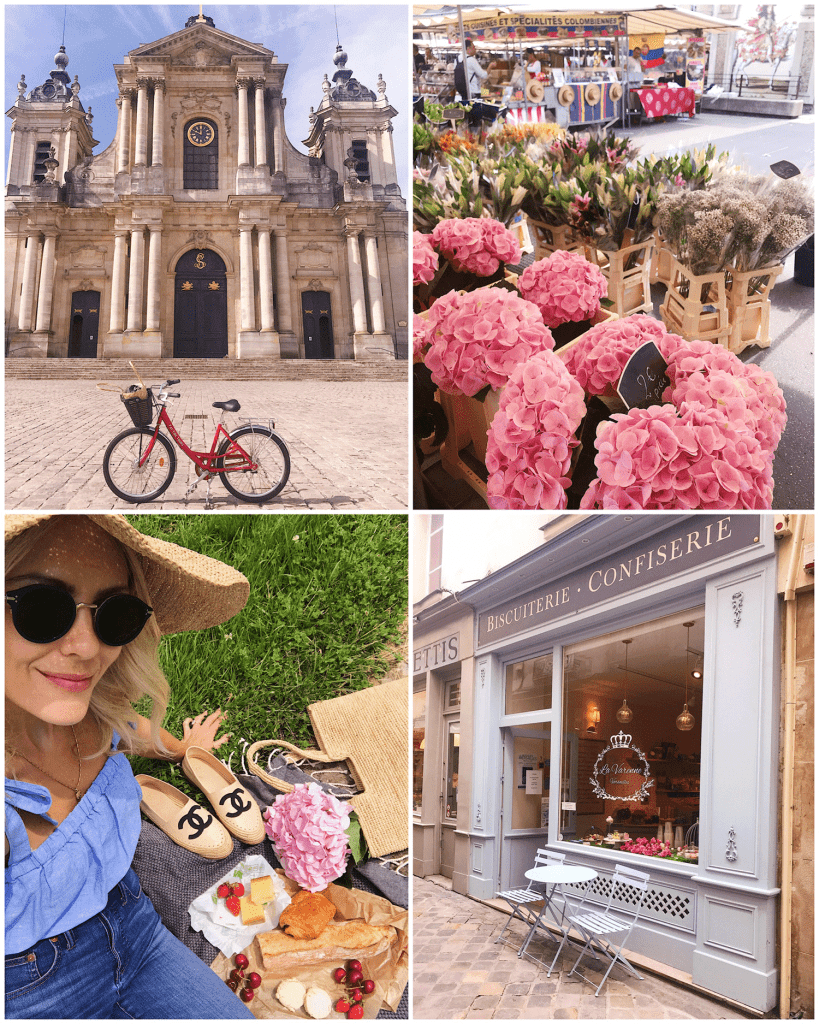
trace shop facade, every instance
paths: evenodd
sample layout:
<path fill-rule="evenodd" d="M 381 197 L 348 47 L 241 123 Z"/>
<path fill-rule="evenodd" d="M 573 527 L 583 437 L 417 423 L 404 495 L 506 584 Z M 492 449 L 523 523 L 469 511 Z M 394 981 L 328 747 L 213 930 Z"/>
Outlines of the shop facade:
<path fill-rule="evenodd" d="M 794 886 L 780 845 L 781 777 L 793 763 L 793 743 L 783 726 L 785 704 L 793 706 L 793 651 L 798 620 L 782 596 L 802 594 L 801 649 L 812 665 L 812 576 L 805 573 L 802 551 L 785 566 L 774 515 L 637 515 L 575 518 L 540 547 L 432 609 L 416 609 L 416 652 L 443 636 L 448 616 L 473 611 L 474 649 L 459 664 L 459 747 L 452 871 L 453 888 L 477 899 L 491 899 L 499 889 L 520 884 L 538 848 L 547 847 L 595 870 L 601 902 L 618 861 L 650 873 L 649 893 L 629 945 L 634 952 L 691 977 L 692 984 L 764 1012 L 779 1001 L 778 928 L 785 884 L 789 908 Z M 426 731 L 436 735 L 440 764 L 446 766 L 450 733 L 441 704 L 446 675 L 416 662 L 415 685 L 427 693 Z M 445 785 L 437 787 L 435 767 L 425 771 L 414 835 L 431 828 L 436 797 L 447 813 Z M 669 840 L 676 859 L 631 852 Z M 434 858 L 416 863 L 416 874 L 448 873 Z"/>

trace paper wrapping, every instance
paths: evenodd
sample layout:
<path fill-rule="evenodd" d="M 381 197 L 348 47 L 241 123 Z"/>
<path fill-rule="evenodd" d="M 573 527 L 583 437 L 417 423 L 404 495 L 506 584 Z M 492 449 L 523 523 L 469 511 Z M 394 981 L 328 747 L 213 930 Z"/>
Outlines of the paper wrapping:
<path fill-rule="evenodd" d="M 381 1009 L 396 1011 L 408 980 L 408 912 L 380 896 L 332 884 L 323 892 L 337 907 L 335 921 L 362 919 L 372 926 L 389 926 L 395 929 L 395 940 L 386 952 L 371 958 L 360 957 L 364 975 L 375 982 L 374 992 L 364 998 L 364 1019 L 374 1019 Z M 347 967 L 345 962 L 333 960 L 296 970 L 291 968 L 280 971 L 265 970 L 260 949 L 254 938 L 242 951 L 249 959 L 246 975 L 255 970 L 262 976 L 263 982 L 248 1007 L 257 1019 L 297 1018 L 311 1019 L 303 1009 L 295 1012 L 286 1010 L 274 996 L 279 982 L 295 977 L 308 989 L 312 987 L 324 989 L 330 996 L 333 1005 L 347 993 L 344 984 L 334 981 L 333 973 L 337 967 Z M 225 981 L 234 966 L 233 958 L 220 953 L 210 966 Z M 298 891 L 298 886 L 278 871 L 290 895 Z M 332 1010 L 329 1020 L 346 1019 L 346 1015 Z"/>

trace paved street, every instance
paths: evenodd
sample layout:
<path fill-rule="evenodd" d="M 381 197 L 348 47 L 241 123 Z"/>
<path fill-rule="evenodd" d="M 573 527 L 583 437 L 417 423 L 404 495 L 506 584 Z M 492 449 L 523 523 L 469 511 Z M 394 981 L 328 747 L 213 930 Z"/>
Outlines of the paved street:
<path fill-rule="evenodd" d="M 754 1019 L 750 1015 L 642 970 L 643 980 L 637 980 L 617 965 L 598 998 L 593 988 L 576 977 L 567 977 L 578 954 L 563 954 L 550 979 L 544 968 L 515 954 L 526 934 L 521 921 L 512 922 L 501 944 L 494 944 L 507 919 L 506 915 L 427 879 L 413 878 L 413 1019 L 652 1019 Z M 529 950 L 551 961 L 556 948 L 555 943 L 534 939 Z M 585 962 L 580 969 L 599 980 L 603 973 L 593 961 Z M 510 933 L 515 947 L 503 944 Z"/>
<path fill-rule="evenodd" d="M 404 509 L 408 506 L 408 385 L 395 382 L 340 382 L 220 381 L 188 380 L 178 387 L 183 397 L 168 404 L 171 416 L 181 436 L 194 448 L 209 449 L 216 423 L 211 401 L 237 398 L 243 407 L 239 416 L 274 419 L 291 452 L 290 480 L 279 496 L 264 506 L 239 504 L 217 479 L 212 484 L 212 498 L 215 510 L 333 510 L 370 511 Z M 102 472 L 102 457 L 109 440 L 131 424 L 116 394 L 97 391 L 94 380 L 38 381 L 7 379 L 5 385 L 6 411 L 5 507 L 9 509 L 124 510 L 141 508 L 198 511 L 204 509 L 207 490 L 202 482 L 186 502 L 185 491 L 195 477 L 195 465 L 177 449 L 177 474 L 164 496 L 145 507 L 121 502 L 107 487 Z M 238 425 L 237 417 L 227 415 L 226 426 Z"/>

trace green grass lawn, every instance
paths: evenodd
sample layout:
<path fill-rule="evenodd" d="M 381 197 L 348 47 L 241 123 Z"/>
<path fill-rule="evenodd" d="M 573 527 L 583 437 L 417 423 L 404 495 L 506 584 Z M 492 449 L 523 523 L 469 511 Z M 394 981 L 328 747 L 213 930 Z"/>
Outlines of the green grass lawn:
<path fill-rule="evenodd" d="M 233 733 L 230 742 L 219 748 L 218 756 L 238 769 L 245 746 L 258 740 L 280 738 L 301 746 L 314 745 L 307 705 L 360 689 L 404 659 L 403 643 L 408 607 L 408 520 L 406 515 L 143 514 L 126 516 L 138 530 L 221 560 L 243 572 L 250 581 L 250 598 L 244 610 L 221 627 L 164 637 L 160 649 L 160 660 L 172 690 L 164 726 L 181 738 L 183 719 L 217 707 L 228 710 L 226 730 Z M 164 779 L 194 795 L 178 766 L 134 757 L 132 769 Z"/>

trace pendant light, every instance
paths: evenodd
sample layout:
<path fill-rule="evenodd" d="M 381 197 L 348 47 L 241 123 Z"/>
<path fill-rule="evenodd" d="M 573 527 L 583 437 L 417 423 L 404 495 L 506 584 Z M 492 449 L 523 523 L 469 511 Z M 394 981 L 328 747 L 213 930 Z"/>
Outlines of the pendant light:
<path fill-rule="evenodd" d="M 690 628 L 695 624 L 692 622 L 686 622 L 682 624 L 687 628 L 686 654 L 685 693 L 685 700 L 683 712 L 676 718 L 676 725 L 679 731 L 691 731 L 694 727 L 695 721 L 694 716 L 688 711 L 687 689 L 689 673 L 688 670 L 689 650 L 690 644 Z"/>
<path fill-rule="evenodd" d="M 626 661 L 625 665 L 626 681 L 624 689 L 624 697 L 622 706 L 616 713 L 617 721 L 624 725 L 632 721 L 633 715 L 632 710 L 628 707 L 627 702 L 628 668 L 628 645 L 632 643 L 632 639 L 626 639 L 621 642 L 626 645 L 625 650 Z"/>

